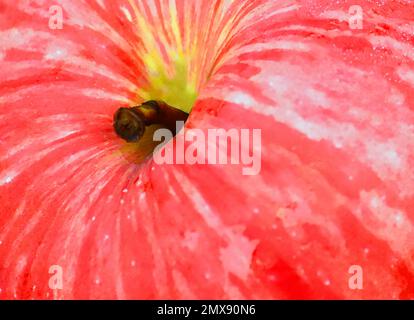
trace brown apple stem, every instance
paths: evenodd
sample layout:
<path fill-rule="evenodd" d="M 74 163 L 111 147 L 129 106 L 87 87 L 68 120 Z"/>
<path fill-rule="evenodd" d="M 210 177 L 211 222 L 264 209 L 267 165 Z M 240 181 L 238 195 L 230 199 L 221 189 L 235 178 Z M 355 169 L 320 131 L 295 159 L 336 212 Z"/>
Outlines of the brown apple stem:
<path fill-rule="evenodd" d="M 176 134 L 176 122 L 181 121 L 185 122 L 189 115 L 185 112 L 179 109 L 173 107 L 161 101 L 150 100 L 150 101 L 145 102 L 139 106 L 128 108 L 123 107 L 117 110 L 114 116 L 113 126 L 117 135 L 128 142 L 137 142 L 141 139 L 145 132 L 145 127 L 152 125 L 160 125 Z"/>

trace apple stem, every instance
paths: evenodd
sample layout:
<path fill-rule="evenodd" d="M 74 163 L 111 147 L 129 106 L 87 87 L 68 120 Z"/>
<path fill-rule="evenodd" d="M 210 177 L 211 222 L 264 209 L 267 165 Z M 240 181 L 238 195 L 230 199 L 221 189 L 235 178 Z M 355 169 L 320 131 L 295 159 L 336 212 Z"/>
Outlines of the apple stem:
<path fill-rule="evenodd" d="M 159 125 L 175 133 L 176 123 L 178 121 L 186 121 L 189 115 L 185 112 L 181 110 L 168 105 L 165 102 L 161 101 L 150 100 L 138 106 L 128 108 L 122 107 L 117 110 L 114 115 L 114 120 L 113 124 L 115 132 L 123 139 L 128 142 L 137 142 L 141 139 L 145 132 L 145 127 L 153 125 Z"/>

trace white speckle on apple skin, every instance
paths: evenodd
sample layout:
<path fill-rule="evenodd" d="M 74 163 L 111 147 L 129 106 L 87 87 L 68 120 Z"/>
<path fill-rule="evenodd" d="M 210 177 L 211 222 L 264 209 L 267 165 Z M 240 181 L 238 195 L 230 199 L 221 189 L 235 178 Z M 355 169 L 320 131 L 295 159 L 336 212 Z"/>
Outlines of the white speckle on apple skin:
<path fill-rule="evenodd" d="M 57 48 L 53 48 L 45 55 L 45 59 L 50 60 L 62 59 L 68 53 L 63 49 Z"/>
<path fill-rule="evenodd" d="M 396 226 L 399 227 L 403 224 L 404 220 L 404 215 L 400 212 L 398 212 L 395 216 L 395 218 Z"/>
<path fill-rule="evenodd" d="M 105 7 L 106 9 L 105 0 L 96 0 L 96 1 L 99 5 L 100 7 L 105 9 Z"/>
<path fill-rule="evenodd" d="M 379 207 L 380 199 L 376 197 L 373 197 L 370 202 L 371 207 L 374 208 L 374 209 Z"/>
<path fill-rule="evenodd" d="M 3 185 L 7 184 L 13 181 L 13 180 L 15 176 L 14 174 L 10 173 L 6 175 L 1 179 L 0 180 L 0 186 Z"/>
<path fill-rule="evenodd" d="M 272 274 L 268 276 L 269 281 L 274 282 L 276 282 L 278 278 L 277 277 L 276 275 Z"/>
<path fill-rule="evenodd" d="M 397 69 L 397 73 L 400 78 L 414 88 L 414 71 L 406 67 L 400 67 Z"/>
<path fill-rule="evenodd" d="M 122 6 L 120 8 L 121 10 L 124 14 L 128 20 L 128 21 L 132 22 L 133 20 L 132 16 L 130 12 L 126 7 Z"/>
<path fill-rule="evenodd" d="M 196 232 L 188 231 L 186 231 L 183 239 L 182 242 L 183 247 L 187 248 L 191 251 L 197 250 L 196 249 L 199 243 L 199 239 L 200 235 Z"/>
<path fill-rule="evenodd" d="M 258 104 L 256 100 L 254 98 L 247 94 L 243 92 L 233 92 L 228 99 L 232 102 L 237 104 L 246 105 L 256 105 Z"/>

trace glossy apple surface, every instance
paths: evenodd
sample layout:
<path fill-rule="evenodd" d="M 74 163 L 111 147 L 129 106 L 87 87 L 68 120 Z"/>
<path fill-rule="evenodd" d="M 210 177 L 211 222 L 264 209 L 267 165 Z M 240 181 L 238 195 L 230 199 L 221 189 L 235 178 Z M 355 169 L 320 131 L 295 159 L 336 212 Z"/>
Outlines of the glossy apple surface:
<path fill-rule="evenodd" d="M 351 29 L 349 22 L 351 1 L 279 1 L 267 0 L 203 1 L 70 0 L 64 1 L 12 1 L 0 3 L 0 299 L 159 298 L 305 299 L 414 298 L 414 6 L 412 1 L 359 1 L 363 12 L 363 29 Z M 130 147 L 116 136 L 112 127 L 112 115 L 121 106 L 130 106 L 149 99 L 160 99 L 191 113 L 187 128 L 260 128 L 262 132 L 262 169 L 258 176 L 242 176 L 240 165 L 157 165 L 141 158 L 145 148 Z M 349 288 L 350 267 L 356 265 L 363 269 L 363 290 Z M 49 269 L 55 264 L 63 270 L 62 288 L 51 290 Z M 52 6 L 59 5 L 63 14 L 63 29 L 53 29 L 57 11 Z"/>

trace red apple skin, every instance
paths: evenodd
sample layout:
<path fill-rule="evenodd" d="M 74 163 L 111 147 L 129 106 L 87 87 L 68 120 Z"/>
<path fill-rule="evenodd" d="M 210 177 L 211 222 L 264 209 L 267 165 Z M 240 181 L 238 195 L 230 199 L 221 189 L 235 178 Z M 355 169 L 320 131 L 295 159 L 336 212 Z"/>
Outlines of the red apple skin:
<path fill-rule="evenodd" d="M 63 30 L 51 30 L 48 25 L 52 1 L 17 1 L 0 3 L 0 299 L 322 299 L 414 299 L 414 1 L 359 1 L 364 13 L 363 30 L 350 30 L 348 10 L 355 1 L 257 1 L 237 0 L 229 6 L 226 1 L 177 1 L 173 11 L 167 1 L 104 1 L 60 1 L 64 15 Z M 184 56 L 199 94 L 186 127 L 191 128 L 262 128 L 262 168 L 258 176 L 242 176 L 242 165 L 156 165 L 150 160 L 139 163 L 131 160 L 137 157 L 112 131 L 112 114 L 122 105 L 132 105 L 142 101 L 138 89 L 149 86 L 149 74 L 154 71 L 142 55 L 150 34 L 167 67 L 173 68 L 171 53 L 195 44 L 196 51 Z M 363 290 L 351 290 L 348 284 L 352 264 L 363 268 Z M 63 267 L 63 288 L 51 290 L 49 269 L 53 264 Z M 141 14 L 149 32 L 143 32 L 136 15 Z M 180 92 L 172 80 L 169 94 Z"/>

